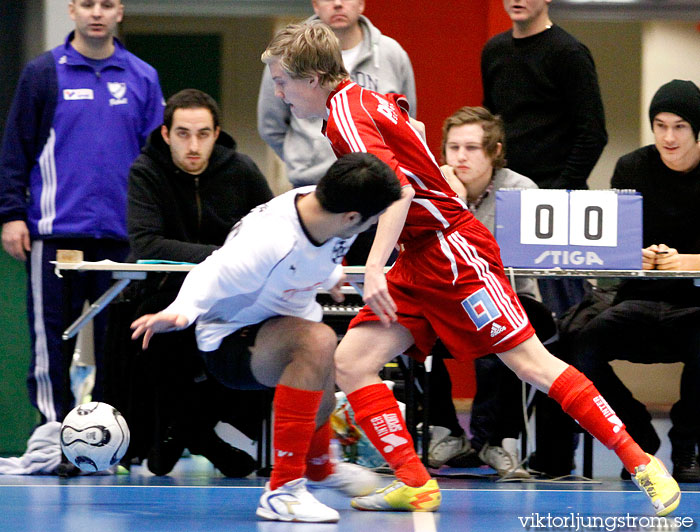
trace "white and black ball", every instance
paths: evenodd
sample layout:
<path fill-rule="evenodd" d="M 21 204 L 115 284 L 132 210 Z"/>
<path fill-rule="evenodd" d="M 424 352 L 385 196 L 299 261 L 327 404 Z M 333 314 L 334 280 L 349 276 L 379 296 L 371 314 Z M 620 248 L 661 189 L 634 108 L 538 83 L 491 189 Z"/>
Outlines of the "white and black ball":
<path fill-rule="evenodd" d="M 113 407 L 107 403 L 97 402 L 90 402 L 78 406 L 69 412 L 63 422 L 60 433 L 60 443 L 64 454 L 72 463 L 84 472 L 96 472 L 103 471 L 117 464 L 125 454 L 130 442 L 130 432 L 124 417 Z"/>

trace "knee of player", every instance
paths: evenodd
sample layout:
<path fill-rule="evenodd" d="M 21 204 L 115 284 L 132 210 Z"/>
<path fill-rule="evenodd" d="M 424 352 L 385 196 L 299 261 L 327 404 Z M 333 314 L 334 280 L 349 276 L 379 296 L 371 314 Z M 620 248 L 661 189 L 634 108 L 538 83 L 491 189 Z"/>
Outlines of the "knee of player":
<path fill-rule="evenodd" d="M 335 357 L 335 364 L 336 382 L 341 389 L 345 389 L 346 383 L 352 374 L 352 366 L 350 358 L 342 354 L 342 352 L 338 351 Z"/>
<path fill-rule="evenodd" d="M 322 323 L 311 323 L 304 331 L 300 331 L 297 340 L 297 347 L 295 351 L 299 357 L 302 357 L 311 363 L 320 367 L 329 367 L 333 365 L 334 358 L 334 354 L 337 344 L 337 337 L 335 332 L 329 327 Z"/>
<path fill-rule="evenodd" d="M 524 382 L 532 384 L 538 382 L 540 377 L 540 373 L 535 366 L 528 365 L 523 365 L 513 369 L 514 372 L 519 379 Z"/>

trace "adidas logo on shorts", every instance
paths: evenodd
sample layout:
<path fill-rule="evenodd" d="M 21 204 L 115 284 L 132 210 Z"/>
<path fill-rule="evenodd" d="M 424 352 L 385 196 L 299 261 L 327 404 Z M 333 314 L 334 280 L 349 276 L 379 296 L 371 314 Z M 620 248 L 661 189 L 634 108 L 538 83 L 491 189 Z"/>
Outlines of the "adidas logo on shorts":
<path fill-rule="evenodd" d="M 496 335 L 500 334 L 506 330 L 506 327 L 498 324 L 499 323 L 494 322 L 491 327 L 490 336 L 493 337 L 498 336 Z"/>

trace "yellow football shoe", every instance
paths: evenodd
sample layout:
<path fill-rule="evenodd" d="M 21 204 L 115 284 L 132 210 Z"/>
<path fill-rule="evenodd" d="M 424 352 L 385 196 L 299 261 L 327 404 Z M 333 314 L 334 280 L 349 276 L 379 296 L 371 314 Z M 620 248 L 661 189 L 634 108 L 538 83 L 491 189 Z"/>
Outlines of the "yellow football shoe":
<path fill-rule="evenodd" d="M 416 512 L 437 511 L 441 503 L 441 495 L 439 487 L 435 479 L 430 479 L 421 487 L 411 487 L 399 480 L 395 480 L 387 486 L 379 489 L 368 496 L 356 497 L 351 500 L 352 507 L 360 510 L 379 511 L 407 511 Z"/>
<path fill-rule="evenodd" d="M 651 460 L 649 464 L 638 466 L 635 470 L 635 474 L 632 478 L 635 483 L 650 499 L 657 516 L 664 516 L 670 513 L 678 507 L 680 501 L 681 495 L 680 489 L 675 479 L 670 475 L 662 462 L 652 455 L 647 454 Z"/>

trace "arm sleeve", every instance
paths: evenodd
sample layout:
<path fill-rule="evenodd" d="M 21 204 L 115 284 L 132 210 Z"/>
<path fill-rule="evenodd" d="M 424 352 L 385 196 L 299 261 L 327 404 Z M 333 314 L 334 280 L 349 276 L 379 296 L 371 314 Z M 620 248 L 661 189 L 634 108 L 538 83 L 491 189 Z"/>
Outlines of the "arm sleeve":
<path fill-rule="evenodd" d="M 274 83 L 267 67 L 265 67 L 260 87 L 257 106 L 257 121 L 258 131 L 261 137 L 275 152 L 284 161 L 284 154 L 283 150 L 285 137 L 290 126 L 291 112 L 286 104 L 279 98 L 275 96 Z"/>
<path fill-rule="evenodd" d="M 148 171 L 137 163 L 131 167 L 129 178 L 127 213 L 127 221 L 130 244 L 135 259 L 158 259 L 197 263 L 201 262 L 218 248 L 218 246 L 187 242 L 171 239 L 165 237 L 165 219 L 168 215 L 167 206 L 163 205 L 157 184 L 158 183 Z"/>
<path fill-rule="evenodd" d="M 594 61 L 588 49 L 583 47 L 569 53 L 559 62 L 562 67 L 562 86 L 567 100 L 566 105 L 571 111 L 570 121 L 574 128 L 574 141 L 561 175 L 553 184 L 551 188 L 564 188 L 575 189 L 586 188 L 586 181 L 598 160 L 608 140 L 605 124 L 604 111 Z"/>
<path fill-rule="evenodd" d="M 270 226 L 269 222 L 253 231 L 246 225 L 247 221 L 243 221 L 234 228 L 225 245 L 192 270 L 187 276 L 175 300 L 164 312 L 181 314 L 187 317 L 189 325 L 215 305 L 219 300 L 257 291 L 265 282 L 274 268 L 289 252 L 293 246 L 293 240 L 284 230 Z M 270 235 L 272 230 L 276 231 L 276 239 L 260 237 L 265 234 Z"/>
<path fill-rule="evenodd" d="M 13 99 L 5 126 L 0 157 L 0 223 L 16 220 L 27 220 L 27 190 L 29 186 L 29 175 L 34 164 L 37 153 L 42 117 L 46 101 L 49 96 L 48 83 L 37 83 L 40 75 L 30 62 L 22 73 Z"/>
<path fill-rule="evenodd" d="M 143 120 L 143 127 L 140 135 L 139 146 L 143 147 L 148 137 L 153 130 L 160 127 L 163 123 L 163 115 L 165 103 L 159 81 L 158 74 L 154 71 L 154 75 L 149 84 L 149 94 L 148 101 L 144 109 Z"/>

